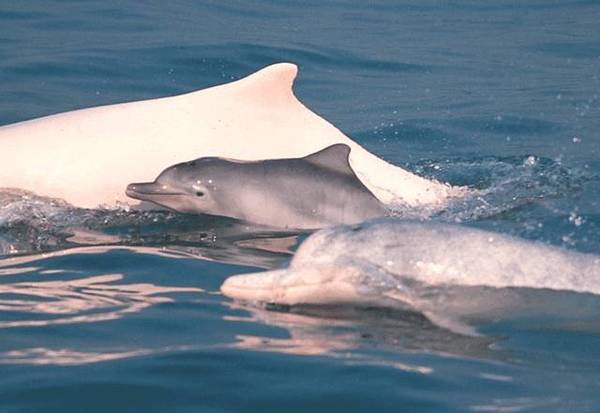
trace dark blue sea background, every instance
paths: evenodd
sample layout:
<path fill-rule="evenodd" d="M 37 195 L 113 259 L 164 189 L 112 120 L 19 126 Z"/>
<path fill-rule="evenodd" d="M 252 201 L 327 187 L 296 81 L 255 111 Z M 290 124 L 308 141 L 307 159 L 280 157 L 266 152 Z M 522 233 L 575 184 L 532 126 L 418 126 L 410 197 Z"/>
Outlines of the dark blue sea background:
<path fill-rule="evenodd" d="M 228 275 L 285 265 L 302 236 L 249 231 L 232 221 L 160 213 L 136 214 L 111 210 L 74 211 L 56 201 L 0 194 L 0 412 L 596 412 L 600 411 L 600 299 L 590 294 L 574 294 L 566 311 L 536 312 L 533 305 L 526 311 L 479 321 L 476 335 L 463 335 L 433 325 L 423 315 L 376 309 L 316 309 L 306 312 L 236 303 L 219 294 L 219 286 Z M 592 0 L 488 1 L 191 1 L 45 0 L 0 2 L 0 125 L 85 107 L 178 94 L 235 80 L 275 62 L 290 61 L 300 66 L 294 91 L 302 102 L 373 152 L 391 162 L 425 176 L 486 191 L 485 197 L 455 206 L 430 219 L 458 222 L 586 252 L 600 254 L 600 3 Z"/>

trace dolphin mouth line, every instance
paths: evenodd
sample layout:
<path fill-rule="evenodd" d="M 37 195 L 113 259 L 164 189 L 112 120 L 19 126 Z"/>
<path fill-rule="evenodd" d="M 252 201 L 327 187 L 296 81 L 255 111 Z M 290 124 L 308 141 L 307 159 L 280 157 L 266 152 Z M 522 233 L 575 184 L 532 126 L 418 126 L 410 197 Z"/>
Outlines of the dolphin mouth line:
<path fill-rule="evenodd" d="M 163 196 L 161 195 L 170 196 L 176 196 L 187 195 L 183 193 L 176 193 L 156 192 L 142 192 L 127 190 L 129 191 L 125 191 L 129 194 L 129 193 L 143 195 L 154 195 Z"/>
<path fill-rule="evenodd" d="M 137 198 L 145 196 L 182 196 L 186 195 L 185 193 L 175 192 L 164 192 L 140 191 L 128 188 L 127 187 L 126 191 L 126 195 L 133 198 Z"/>

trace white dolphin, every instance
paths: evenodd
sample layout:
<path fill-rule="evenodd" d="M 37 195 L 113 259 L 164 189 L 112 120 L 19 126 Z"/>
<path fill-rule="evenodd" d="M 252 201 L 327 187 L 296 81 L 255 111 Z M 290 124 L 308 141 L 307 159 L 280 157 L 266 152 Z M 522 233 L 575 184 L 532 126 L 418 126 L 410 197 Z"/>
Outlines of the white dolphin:
<path fill-rule="evenodd" d="M 526 311 L 559 315 L 572 312 L 573 302 L 565 299 L 564 292 L 600 294 L 600 256 L 575 252 L 536 242 L 473 228 L 432 222 L 413 222 L 387 218 L 367 222 L 356 226 L 331 227 L 312 234 L 301 245 L 287 268 L 228 277 L 220 288 L 225 296 L 238 300 L 294 306 L 311 305 L 402 308 L 419 311 L 437 325 L 461 334 L 475 334 L 469 320 L 484 318 L 491 319 Z M 532 293 L 543 289 L 557 290 L 552 295 Z M 581 297 L 576 305 L 581 305 Z"/>
<path fill-rule="evenodd" d="M 19 188 L 43 195 L 62 199 L 76 206 L 90 208 L 131 202 L 124 193 L 128 183 L 152 180 L 160 170 L 176 163 L 200 157 L 215 156 L 247 160 L 300 157 L 336 143 L 345 143 L 351 147 L 350 163 L 360 179 L 385 205 L 441 207 L 449 197 L 460 195 L 464 190 L 420 177 L 388 163 L 367 151 L 331 124 L 308 109 L 293 95 L 292 87 L 298 68 L 291 63 L 279 63 L 265 68 L 241 80 L 177 96 L 103 106 L 73 111 L 0 127 L 0 188 Z"/>
<path fill-rule="evenodd" d="M 385 299 L 390 298 L 413 304 L 417 301 L 430 300 L 430 289 L 435 288 L 438 295 L 449 286 L 501 288 L 517 287 L 581 292 L 600 295 L 600 256 L 576 252 L 511 236 L 468 227 L 432 222 L 413 222 L 387 218 L 371 221 L 355 226 L 342 226 L 323 229 L 313 234 L 304 241 L 294 256 L 288 268 L 256 273 L 232 276 L 223 283 L 221 290 L 228 297 L 249 301 L 270 302 L 288 305 L 346 303 L 377 305 L 386 303 Z"/>

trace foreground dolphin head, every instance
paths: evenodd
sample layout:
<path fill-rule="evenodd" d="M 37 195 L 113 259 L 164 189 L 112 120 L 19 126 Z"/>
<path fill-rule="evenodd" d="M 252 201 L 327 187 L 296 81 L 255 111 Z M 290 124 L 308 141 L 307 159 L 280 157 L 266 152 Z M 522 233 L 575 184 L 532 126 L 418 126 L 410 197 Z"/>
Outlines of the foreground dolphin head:
<path fill-rule="evenodd" d="M 302 158 L 277 159 L 249 162 L 214 157 L 204 158 L 171 166 L 162 172 L 153 183 L 131 183 L 127 188 L 127 195 L 138 200 L 148 201 L 179 212 L 226 216 L 246 221 L 270 226 L 300 229 L 313 229 L 338 224 L 350 224 L 385 215 L 386 210 L 380 202 L 357 178 L 349 163 L 350 148 L 344 144 L 336 144 Z"/>

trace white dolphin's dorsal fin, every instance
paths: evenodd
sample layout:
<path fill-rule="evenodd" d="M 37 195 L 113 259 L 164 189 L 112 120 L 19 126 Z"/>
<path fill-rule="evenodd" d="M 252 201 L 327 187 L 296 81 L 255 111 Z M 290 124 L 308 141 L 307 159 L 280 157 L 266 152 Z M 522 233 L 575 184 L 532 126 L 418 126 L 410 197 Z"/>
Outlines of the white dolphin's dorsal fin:
<path fill-rule="evenodd" d="M 349 161 L 350 147 L 345 144 L 334 144 L 301 159 L 316 165 L 345 174 L 349 174 L 355 177 L 355 174 L 350 165 Z"/>
<path fill-rule="evenodd" d="M 292 87 L 297 74 L 298 69 L 296 65 L 292 63 L 278 63 L 266 67 L 238 81 L 231 84 L 237 87 L 236 93 L 254 102 L 264 102 L 270 105 L 292 101 L 297 102 L 297 100 L 293 93 Z"/>

